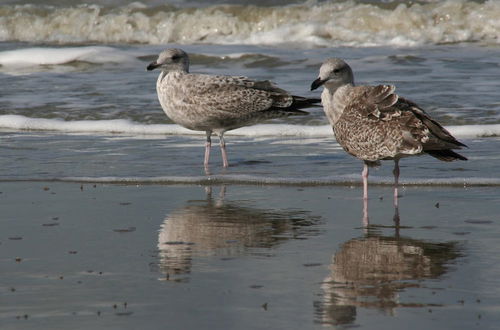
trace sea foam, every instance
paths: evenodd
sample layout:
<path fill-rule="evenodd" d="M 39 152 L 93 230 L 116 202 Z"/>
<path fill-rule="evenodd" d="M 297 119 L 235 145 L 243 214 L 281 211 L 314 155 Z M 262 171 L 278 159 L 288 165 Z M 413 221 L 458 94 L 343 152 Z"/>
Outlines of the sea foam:
<path fill-rule="evenodd" d="M 51 131 L 69 133 L 127 134 L 132 135 L 203 135 L 206 133 L 199 131 L 193 131 L 174 124 L 145 124 L 134 122 L 128 119 L 98 120 L 65 121 L 61 119 L 32 118 L 19 115 L 0 115 L 0 128 L 14 130 L 45 131 Z M 322 137 L 333 137 L 332 127 L 328 125 L 313 126 L 308 125 L 274 124 L 261 124 L 232 130 L 225 134 L 229 135 L 255 137 L 303 137 L 307 138 Z M 471 125 L 449 126 L 446 127 L 452 134 L 459 138 L 490 137 L 500 136 L 500 124 L 494 124 L 492 125 Z"/>
<path fill-rule="evenodd" d="M 266 7 L 251 5 L 215 5 L 202 8 L 183 8 L 165 5 L 156 7 L 135 4 L 126 6 L 106 7 L 95 5 L 86 5 L 69 7 L 59 6 L 29 5 L 22 6 L 4 5 L 0 7 L 0 41 L 52 42 L 57 43 L 142 43 L 155 44 L 178 43 L 182 44 L 199 43 L 240 44 L 272 44 L 293 43 L 299 46 L 377 46 L 381 45 L 400 46 L 413 46 L 425 44 L 453 43 L 482 41 L 496 43 L 500 40 L 500 2 L 491 0 L 483 2 L 461 0 L 433 1 L 426 3 L 359 3 L 355 1 L 310 1 L 300 4 L 286 6 Z"/>
<path fill-rule="evenodd" d="M 133 56 L 116 48 L 100 46 L 88 46 L 86 47 L 48 48 L 29 48 L 14 50 L 0 52 L 0 65 L 5 66 L 18 66 L 53 65 L 57 65 L 80 61 L 99 64 L 112 62 L 117 63 L 136 61 L 137 59 Z"/>

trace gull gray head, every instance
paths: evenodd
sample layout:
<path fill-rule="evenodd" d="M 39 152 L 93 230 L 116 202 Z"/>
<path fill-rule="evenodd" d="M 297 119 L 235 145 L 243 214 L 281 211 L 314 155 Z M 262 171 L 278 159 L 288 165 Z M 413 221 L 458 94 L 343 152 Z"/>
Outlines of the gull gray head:
<path fill-rule="evenodd" d="M 311 86 L 311 90 L 316 89 L 322 85 L 325 85 L 325 87 L 332 91 L 336 90 L 339 87 L 348 84 L 354 85 L 354 79 L 352 70 L 348 64 L 341 59 L 337 58 L 330 58 L 325 61 L 320 68 L 319 73 L 319 77 L 313 82 Z"/>
<path fill-rule="evenodd" d="M 147 70 L 150 71 L 159 68 L 163 71 L 179 71 L 188 72 L 189 68 L 189 59 L 187 53 L 180 49 L 172 48 L 164 50 L 160 53 L 157 60 L 151 63 L 147 66 Z"/>

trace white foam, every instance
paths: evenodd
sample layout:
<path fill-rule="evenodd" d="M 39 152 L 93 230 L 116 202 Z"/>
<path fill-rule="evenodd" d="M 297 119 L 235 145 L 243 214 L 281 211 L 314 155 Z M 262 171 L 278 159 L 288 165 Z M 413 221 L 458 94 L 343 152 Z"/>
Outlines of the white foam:
<path fill-rule="evenodd" d="M 74 43 L 79 42 L 164 44 L 169 43 L 274 44 L 293 43 L 299 46 L 367 46 L 384 45 L 397 46 L 484 41 L 497 44 L 500 39 L 500 1 L 445 0 L 441 1 L 402 3 L 396 6 L 350 1 L 310 1 L 300 4 L 274 7 L 213 5 L 200 8 L 177 8 L 169 6 L 150 8 L 138 4 L 105 8 L 96 5 L 76 6 L 71 7 L 34 5 L 18 6 L 2 6 L 3 14 L 0 19 L 0 41 L 10 41 Z"/>
<path fill-rule="evenodd" d="M 461 137 L 495 137 L 500 136 L 500 124 L 493 124 L 489 125 L 471 125 L 453 126 L 447 127 L 453 135 Z"/>
<path fill-rule="evenodd" d="M 182 135 L 199 134 L 197 132 L 186 129 L 178 125 L 170 124 L 155 124 L 149 125 L 136 123 L 126 119 L 104 120 L 94 120 L 66 121 L 58 119 L 33 118 L 17 115 L 0 115 L 0 127 L 3 128 L 18 130 L 41 131 L 53 131 L 71 133 L 119 133 L 143 135 Z"/>
<path fill-rule="evenodd" d="M 5 66 L 18 66 L 57 65 L 69 63 L 76 61 L 82 61 L 99 64 L 112 62 L 117 63 L 136 61 L 135 57 L 127 53 L 111 47 L 92 46 L 86 47 L 47 48 L 27 48 L 0 52 L 0 65 Z"/>
<path fill-rule="evenodd" d="M 204 135 L 204 132 L 190 130 L 175 124 L 142 124 L 126 119 L 66 121 L 59 119 L 31 118 L 19 115 L 0 115 L 0 128 L 14 130 L 46 131 L 50 131 L 70 133 L 90 133 L 144 135 Z M 245 127 L 227 132 L 226 135 L 254 137 L 305 137 L 309 138 L 313 137 L 320 138 L 333 136 L 332 128 L 328 125 L 315 126 L 282 124 L 261 124 L 253 126 Z M 500 124 L 493 125 L 473 125 L 451 126 L 446 127 L 455 137 L 487 137 L 500 136 Z"/>

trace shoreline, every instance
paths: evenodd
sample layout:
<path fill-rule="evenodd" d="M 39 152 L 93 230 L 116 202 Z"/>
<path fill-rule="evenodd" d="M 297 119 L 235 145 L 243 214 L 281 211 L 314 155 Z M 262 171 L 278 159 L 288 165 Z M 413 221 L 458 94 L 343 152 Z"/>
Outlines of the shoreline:
<path fill-rule="evenodd" d="M 362 187 L 361 179 L 339 178 L 309 178 L 305 179 L 262 177 L 244 177 L 236 175 L 213 175 L 215 176 L 171 177 L 120 177 L 80 178 L 76 177 L 60 178 L 44 178 L 36 179 L 32 178 L 20 179 L 0 179 L 0 183 L 5 182 L 34 182 L 96 184 L 123 185 L 138 185 L 181 186 L 218 186 L 222 185 L 275 187 Z M 467 178 L 457 177 L 453 178 L 435 179 L 436 178 L 423 179 L 416 179 L 408 178 L 399 180 L 400 187 L 444 187 L 462 188 L 485 187 L 500 187 L 500 179 L 488 178 Z M 386 187 L 393 186 L 393 178 L 385 177 L 370 176 L 369 182 L 369 186 L 373 186 Z"/>

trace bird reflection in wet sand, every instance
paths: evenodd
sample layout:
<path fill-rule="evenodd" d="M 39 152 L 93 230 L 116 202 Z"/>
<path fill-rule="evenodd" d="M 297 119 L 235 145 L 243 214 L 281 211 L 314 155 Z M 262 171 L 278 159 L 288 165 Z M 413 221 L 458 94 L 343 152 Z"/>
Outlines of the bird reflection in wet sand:
<path fill-rule="evenodd" d="M 189 281 L 189 275 L 195 267 L 195 259 L 212 256 L 217 256 L 222 258 L 233 257 L 248 253 L 259 253 L 251 248 L 269 248 L 281 243 L 290 239 L 300 239 L 317 234 L 317 230 L 313 226 L 319 222 L 319 218 L 311 216 L 308 212 L 297 210 L 261 209 L 243 206 L 245 201 L 225 201 L 225 190 L 223 186 L 218 198 L 212 198 L 212 189 L 208 186 L 206 200 L 196 200 L 188 201 L 187 205 L 167 215 L 159 231 L 158 244 L 159 256 L 158 271 L 164 274 L 163 279 L 179 281 Z"/>
<path fill-rule="evenodd" d="M 368 199 L 363 199 L 363 216 L 362 220 L 364 228 L 367 230 L 369 229 L 369 218 L 368 203 Z M 399 208 L 398 206 L 394 206 L 394 212 L 393 219 L 394 225 L 397 230 L 399 230 L 400 223 Z"/>
<path fill-rule="evenodd" d="M 382 236 L 372 231 L 367 233 L 364 237 L 353 239 L 343 244 L 338 252 L 332 257 L 331 272 L 322 284 L 323 300 L 315 302 L 315 309 L 318 323 L 341 325 L 351 325 L 356 321 L 357 308 L 368 308 L 375 309 L 392 316 L 397 308 L 406 307 L 413 307 L 436 306 L 431 303 L 406 301 L 400 298 L 400 293 L 409 288 L 418 288 L 424 285 L 418 281 L 426 279 L 436 279 L 445 274 L 449 269 L 449 264 L 462 255 L 458 242 L 436 243 L 402 237 L 397 232 L 392 236 Z"/>

